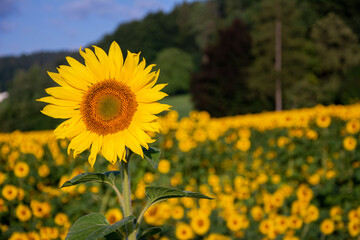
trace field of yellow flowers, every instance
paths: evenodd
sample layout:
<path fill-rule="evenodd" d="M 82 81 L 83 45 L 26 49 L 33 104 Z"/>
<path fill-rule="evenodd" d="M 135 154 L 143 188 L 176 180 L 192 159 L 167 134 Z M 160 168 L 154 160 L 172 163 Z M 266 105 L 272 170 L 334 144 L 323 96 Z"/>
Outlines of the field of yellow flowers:
<path fill-rule="evenodd" d="M 172 186 L 191 191 L 197 191 L 214 198 L 215 200 L 171 199 L 152 206 L 144 217 L 146 225 L 161 226 L 163 230 L 155 239 L 204 239 L 208 240 L 233 239 L 358 239 L 360 234 L 360 153 L 358 144 L 360 125 L 360 105 L 319 107 L 279 112 L 272 112 L 213 119 L 205 112 L 192 112 L 189 117 L 178 119 L 177 112 L 171 112 L 161 118 L 162 133 L 158 135 L 155 145 L 162 150 L 158 171 L 152 170 L 147 163 L 139 158 L 133 162 L 130 170 L 135 177 L 133 187 L 133 205 L 136 212 L 145 204 L 145 186 L 155 184 L 159 186 Z M 110 187 L 94 183 L 88 183 L 66 188 L 59 188 L 63 183 L 81 172 L 114 170 L 118 167 L 99 157 L 93 169 L 87 164 L 88 152 L 75 159 L 70 159 L 66 153 L 68 142 L 64 140 L 55 140 L 51 131 L 35 132 L 16 132 L 0 135 L 0 239 L 22 240 L 51 239 L 64 239 L 71 224 L 83 215 L 92 212 L 104 213 L 110 224 L 122 219 L 122 212 L 117 204 L 115 195 Z"/>

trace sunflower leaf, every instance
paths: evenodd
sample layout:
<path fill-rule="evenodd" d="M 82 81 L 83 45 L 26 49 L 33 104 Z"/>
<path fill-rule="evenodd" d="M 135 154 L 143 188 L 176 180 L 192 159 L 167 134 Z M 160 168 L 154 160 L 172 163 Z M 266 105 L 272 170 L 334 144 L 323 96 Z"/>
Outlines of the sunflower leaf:
<path fill-rule="evenodd" d="M 66 240 L 80 240 L 87 239 L 92 233 L 101 229 L 107 228 L 110 225 L 106 219 L 102 214 L 98 213 L 92 213 L 87 215 L 86 215 L 79 218 L 71 227 L 66 237 Z"/>
<path fill-rule="evenodd" d="M 82 183 L 91 182 L 106 182 L 112 184 L 114 183 L 115 177 L 121 173 L 120 171 L 108 171 L 110 172 L 100 173 L 95 173 L 85 172 L 78 175 L 74 177 L 70 180 L 65 182 L 61 187 L 61 188 L 65 187 L 72 186 Z"/>
<path fill-rule="evenodd" d="M 157 227 L 151 227 L 153 228 L 149 228 L 140 233 L 137 237 L 138 240 L 143 240 L 147 239 L 147 238 L 155 235 L 156 234 L 160 233 L 162 230 L 161 228 Z"/>
<path fill-rule="evenodd" d="M 124 226 L 129 222 L 134 221 L 135 217 L 131 216 L 125 218 L 111 225 L 109 223 L 103 215 L 99 213 L 92 213 L 79 218 L 74 224 L 73 224 L 68 233 L 65 240 L 87 240 L 106 239 L 110 240 L 111 239 L 125 239 L 118 229 Z"/>
<path fill-rule="evenodd" d="M 147 195 L 149 199 L 149 205 L 152 205 L 156 203 L 167 199 L 185 197 L 192 198 L 214 199 L 212 198 L 200 193 L 193 192 L 180 190 L 173 188 L 163 187 L 149 186 L 145 188 L 145 192 Z"/>
<path fill-rule="evenodd" d="M 144 154 L 145 159 L 147 160 L 154 169 L 157 169 L 160 159 L 160 150 L 157 148 L 150 147 L 147 149 L 143 147 L 142 149 Z"/>
<path fill-rule="evenodd" d="M 92 233 L 86 240 L 95 240 L 104 237 L 106 237 L 106 239 L 113 239 L 114 235 L 116 235 L 119 237 L 123 237 L 123 235 L 119 232 L 121 231 L 116 231 L 120 228 L 121 228 L 131 222 L 134 221 L 135 217 L 131 215 L 111 225 L 104 229 L 100 229 Z"/>

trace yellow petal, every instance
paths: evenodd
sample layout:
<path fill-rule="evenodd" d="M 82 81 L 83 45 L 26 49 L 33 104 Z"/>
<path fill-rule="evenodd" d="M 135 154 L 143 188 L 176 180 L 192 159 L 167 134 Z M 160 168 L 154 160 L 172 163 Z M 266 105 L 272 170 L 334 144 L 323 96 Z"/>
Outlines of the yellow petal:
<path fill-rule="evenodd" d="M 96 134 L 92 133 L 89 131 L 86 131 L 82 132 L 71 140 L 69 145 L 68 148 L 68 154 L 70 154 L 70 150 L 73 149 L 74 151 L 74 157 L 75 157 L 79 154 L 88 149 L 93 141 Z"/>
<path fill-rule="evenodd" d="M 128 130 L 136 139 L 141 145 L 147 149 L 148 149 L 148 144 L 147 144 L 150 139 L 151 141 L 151 139 L 144 131 L 139 128 L 135 126 L 137 124 L 131 124 L 128 128 Z"/>
<path fill-rule="evenodd" d="M 100 63 L 99 62 L 95 55 L 90 49 L 86 48 L 85 51 L 86 52 L 82 52 L 80 48 L 80 55 L 84 58 L 86 66 L 96 77 L 97 82 L 100 81 L 105 80 Z"/>
<path fill-rule="evenodd" d="M 60 74 L 56 73 L 54 73 L 47 71 L 49 72 L 47 72 L 50 77 L 58 84 L 61 86 L 66 87 L 70 87 L 65 81 Z"/>
<path fill-rule="evenodd" d="M 159 102 L 155 102 L 153 103 L 140 103 L 137 108 L 138 110 L 141 109 L 143 111 L 147 111 L 152 114 L 158 114 L 164 111 L 168 111 L 171 107 L 170 105 L 158 103 Z"/>
<path fill-rule="evenodd" d="M 59 75 L 60 74 L 65 81 L 74 88 L 78 89 L 82 91 L 86 91 L 90 85 L 90 83 L 86 81 L 78 74 L 74 71 L 74 69 L 69 66 L 68 66 L 63 65 L 58 68 Z"/>
<path fill-rule="evenodd" d="M 136 124 L 139 128 L 144 130 L 145 131 L 155 132 L 159 132 L 159 131 L 161 127 L 159 123 L 157 122 L 143 123 L 137 122 Z"/>
<path fill-rule="evenodd" d="M 146 123 L 156 120 L 158 117 L 154 115 L 140 109 L 138 109 L 135 113 L 133 117 L 133 121 L 142 123 L 146 122 Z"/>
<path fill-rule="evenodd" d="M 58 126 L 54 131 L 55 136 L 58 138 L 66 138 L 71 139 L 76 136 L 82 132 L 86 130 L 86 128 L 83 122 L 82 122 L 80 114 L 79 114 L 77 115 L 76 115 L 70 119 L 65 121 Z"/>
<path fill-rule="evenodd" d="M 103 138 L 103 136 L 102 135 L 98 135 L 94 140 L 92 144 L 90 154 L 88 160 L 92 168 L 94 166 L 96 159 L 98 153 L 100 152 L 102 144 Z"/>
<path fill-rule="evenodd" d="M 70 118 L 78 114 L 79 110 L 75 110 L 69 107 L 55 106 L 57 105 L 48 104 L 50 105 L 45 106 L 41 112 L 44 114 L 49 116 L 55 118 L 65 119 Z"/>
<path fill-rule="evenodd" d="M 116 153 L 120 161 L 121 160 L 125 160 L 125 153 L 126 155 L 125 146 L 125 140 L 124 136 L 123 131 L 121 131 L 115 134 L 116 149 Z"/>
<path fill-rule="evenodd" d="M 123 68 L 120 76 L 120 80 L 126 83 L 128 83 L 132 78 L 134 74 L 134 70 L 138 63 L 139 59 L 139 54 L 135 54 L 128 51 L 127 54 Z"/>
<path fill-rule="evenodd" d="M 49 94 L 58 99 L 62 99 L 67 100 L 81 102 L 82 100 L 83 93 L 73 88 L 67 87 L 51 87 L 44 90 Z"/>
<path fill-rule="evenodd" d="M 156 90 L 152 89 L 145 89 L 143 88 L 135 93 L 136 97 L 136 100 L 139 102 L 148 103 L 157 101 L 169 95 L 165 94 L 167 93 L 160 92 Z"/>
<path fill-rule="evenodd" d="M 127 129 L 125 130 L 124 131 L 124 136 L 126 140 L 126 146 L 132 150 L 135 153 L 139 155 L 143 158 L 143 152 L 139 142 L 137 140 Z"/>
<path fill-rule="evenodd" d="M 153 90 L 160 91 L 161 90 L 167 85 L 169 84 L 158 84 L 151 89 Z"/>
<path fill-rule="evenodd" d="M 82 79 L 92 84 L 95 84 L 97 81 L 94 75 L 90 72 L 88 68 L 73 58 L 71 57 L 66 57 L 66 59 L 71 67 L 82 77 Z"/>
<path fill-rule="evenodd" d="M 100 65 L 102 69 L 103 74 L 105 79 L 109 79 L 110 76 L 109 71 L 110 73 L 109 64 L 109 60 L 107 55 L 104 50 L 96 46 L 93 46 L 95 50 L 95 53 L 98 58 L 100 62 Z"/>
<path fill-rule="evenodd" d="M 120 79 L 120 73 L 123 66 L 123 55 L 121 50 L 118 44 L 114 41 L 111 45 L 109 51 L 110 70 L 110 78 L 115 79 Z"/>
<path fill-rule="evenodd" d="M 145 72 L 140 72 L 135 76 L 129 85 L 132 91 L 135 92 L 143 88 L 150 88 L 154 85 L 156 81 L 153 81 L 154 78 L 156 78 L 156 72 L 151 72 L 153 73 L 148 74 Z"/>
<path fill-rule="evenodd" d="M 59 99 L 55 98 L 51 96 L 47 96 L 36 100 L 37 101 L 48 103 L 50 103 L 58 106 L 71 107 L 74 109 L 79 108 L 80 104 L 79 102 L 67 100 Z"/>
<path fill-rule="evenodd" d="M 116 162 L 117 158 L 117 156 L 115 152 L 115 146 L 114 144 L 115 140 L 113 134 L 108 134 L 103 137 L 102 154 L 107 160 L 113 164 Z"/>
<path fill-rule="evenodd" d="M 160 68 L 158 71 L 151 73 L 148 75 L 149 79 L 147 81 L 149 82 L 142 88 L 148 88 L 148 89 L 153 87 L 156 83 L 160 73 Z"/>

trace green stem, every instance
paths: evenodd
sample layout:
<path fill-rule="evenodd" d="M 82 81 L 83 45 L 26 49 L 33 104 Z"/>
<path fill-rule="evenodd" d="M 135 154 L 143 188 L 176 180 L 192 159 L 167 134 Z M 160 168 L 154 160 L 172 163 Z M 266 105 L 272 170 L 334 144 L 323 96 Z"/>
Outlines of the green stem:
<path fill-rule="evenodd" d="M 107 188 L 104 196 L 102 199 L 100 208 L 100 212 L 103 213 L 104 213 L 109 200 L 110 194 L 111 193 L 109 188 Z"/>
<path fill-rule="evenodd" d="M 110 184 L 115 191 L 117 195 L 119 202 L 120 205 L 124 213 L 125 212 L 124 205 L 125 207 L 124 200 L 124 199 L 121 194 L 119 190 L 114 183 L 113 185 L 111 184 Z"/>
<path fill-rule="evenodd" d="M 307 223 L 304 228 L 301 234 L 301 239 L 304 239 L 307 234 L 308 230 L 309 232 L 310 223 Z"/>
<path fill-rule="evenodd" d="M 130 176 L 129 173 L 129 161 L 132 155 L 131 151 L 127 150 L 127 154 L 126 158 L 127 162 L 121 161 L 122 184 L 122 188 L 124 201 L 124 217 L 132 216 L 131 197 Z M 128 240 L 136 240 L 136 232 L 134 228 L 135 227 L 133 223 L 130 225 L 130 229 L 127 229 L 128 234 Z"/>
<path fill-rule="evenodd" d="M 144 215 L 147 210 L 147 209 L 152 205 L 148 202 L 145 207 L 144 207 L 137 220 L 135 228 L 136 230 L 136 232 L 138 232 L 142 219 Z"/>

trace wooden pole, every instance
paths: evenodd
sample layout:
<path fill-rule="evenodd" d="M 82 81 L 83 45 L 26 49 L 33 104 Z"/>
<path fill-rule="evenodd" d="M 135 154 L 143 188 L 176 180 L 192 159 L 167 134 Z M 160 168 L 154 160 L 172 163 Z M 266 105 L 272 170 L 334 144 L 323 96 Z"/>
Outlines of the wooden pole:
<path fill-rule="evenodd" d="M 276 111 L 281 111 L 282 109 L 282 83 L 281 79 L 282 59 L 282 34 L 281 29 L 282 25 L 280 17 L 280 6 L 278 1 L 276 1 L 276 11 L 275 32 L 275 77 L 276 75 L 275 84 L 275 107 Z"/>

